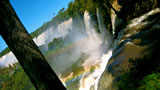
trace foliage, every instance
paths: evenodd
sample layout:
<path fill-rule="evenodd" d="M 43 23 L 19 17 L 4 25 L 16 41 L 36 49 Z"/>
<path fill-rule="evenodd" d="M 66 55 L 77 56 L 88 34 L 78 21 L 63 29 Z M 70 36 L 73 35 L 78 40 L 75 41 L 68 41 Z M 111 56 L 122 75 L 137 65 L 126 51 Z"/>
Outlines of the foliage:
<path fill-rule="evenodd" d="M 53 41 L 48 44 L 48 49 L 51 50 L 55 50 L 59 48 L 63 47 L 64 43 L 63 38 L 62 37 L 58 38 L 55 38 L 52 40 Z"/>
<path fill-rule="evenodd" d="M 96 67 L 97 66 L 91 66 L 90 71 L 91 73 L 95 71 Z"/>
<path fill-rule="evenodd" d="M 53 19 L 49 21 L 44 23 L 43 25 L 36 30 L 30 34 L 32 38 L 35 38 L 36 37 L 46 30 L 46 28 L 50 26 L 51 25 L 55 27 L 55 29 L 58 25 L 59 24 L 64 21 L 69 19 L 69 18 L 73 17 L 73 18 L 78 16 L 83 17 L 84 11 L 86 11 L 86 10 L 92 14 L 92 18 L 95 19 L 96 22 L 96 12 L 97 8 L 99 8 L 101 12 L 102 16 L 104 20 L 104 22 L 107 26 L 110 22 L 109 13 L 110 11 L 106 4 L 106 0 L 99 0 L 101 1 L 97 0 L 74 0 L 74 2 L 70 2 L 68 5 L 68 8 L 66 9 L 64 8 L 60 9 L 60 10 L 56 16 L 52 18 Z M 5 52 L 5 54 L 1 54 L 0 52 L 0 57 L 6 54 Z M 98 23 L 97 21 L 96 23 Z"/>
<path fill-rule="evenodd" d="M 92 18 L 96 20 L 96 11 L 98 7 L 100 11 L 103 18 L 104 23 L 105 23 L 107 28 L 110 29 L 111 29 L 111 24 L 110 26 L 111 21 L 110 16 L 110 8 L 108 4 L 108 1 L 112 2 L 114 0 L 74 0 L 74 2 L 70 2 L 68 5 L 68 7 L 65 11 L 65 8 L 60 9 L 60 10 L 56 16 L 52 18 L 52 20 L 45 23 L 39 28 L 38 29 L 31 33 L 32 38 L 36 37 L 44 31 L 44 27 L 45 28 L 50 25 L 54 25 L 55 27 L 62 22 L 72 17 L 74 18 L 75 17 L 79 15 L 83 17 L 84 11 L 86 11 L 86 10 L 92 14 L 93 15 Z M 131 18 L 139 16 L 152 9 L 158 6 L 160 6 L 158 3 L 154 3 L 157 2 L 155 1 L 160 2 L 156 0 L 149 0 L 145 1 L 141 0 L 140 1 L 136 0 L 129 0 L 125 1 L 121 0 L 119 2 L 119 4 L 123 6 L 123 7 L 120 12 L 123 16 L 127 18 Z M 139 8 L 147 8 L 144 10 Z M 153 6 L 151 5 L 149 5 L 149 3 L 153 4 Z M 123 13 L 127 13 L 128 14 L 123 14 Z M 129 8 L 130 10 L 127 9 Z"/>
<path fill-rule="evenodd" d="M 159 62 L 155 62 L 158 60 L 152 60 L 155 58 L 151 58 L 146 56 L 146 57 L 135 59 L 131 59 L 129 60 L 130 66 L 129 64 L 130 70 L 124 72 L 120 78 L 120 80 L 118 82 L 118 86 L 120 90 L 122 89 L 123 90 L 133 89 L 133 90 L 137 89 L 154 90 L 158 90 L 153 88 L 157 88 L 160 89 L 160 81 L 159 74 L 160 76 L 159 69 Z"/>
<path fill-rule="evenodd" d="M 79 17 L 83 18 L 83 15 L 86 10 L 92 14 L 92 18 L 96 20 L 96 9 L 99 8 L 102 13 L 102 15 L 104 19 L 105 24 L 109 24 L 107 23 L 110 22 L 109 18 L 109 14 L 107 14 L 109 11 L 106 6 L 104 6 L 106 2 L 104 1 L 106 0 L 74 0 L 74 2 L 70 2 L 67 9 L 62 8 L 56 16 L 52 18 L 53 19 L 45 23 L 39 28 L 30 34 L 33 39 L 43 32 L 50 26 L 54 26 L 55 28 L 62 22 L 72 17 L 74 18 L 78 16 L 81 16 Z M 1 73 L 0 80 L 0 88 L 3 90 L 13 89 L 20 90 L 24 89 L 24 88 L 28 90 L 31 89 L 30 86 L 33 87 L 29 81 L 28 77 L 25 74 L 20 66 L 14 66 L 14 69 L 13 69 L 7 73 L 4 73 L 0 72 Z M 54 38 L 52 42 L 48 44 L 49 49 L 54 50 L 59 49 L 57 48 L 63 47 L 64 42 L 62 38 L 56 38 L 55 40 Z M 75 76 L 78 72 L 76 71 L 83 71 L 83 68 L 80 66 L 76 67 L 74 67 L 78 65 L 77 64 L 76 62 L 75 65 L 71 65 L 73 66 L 71 67 L 75 69 L 70 69 L 74 72 Z M 0 57 L 6 54 L 10 51 L 9 48 L 7 48 L 2 52 L 0 53 Z M 10 70 L 11 68 L 10 66 L 9 68 L 1 69 L 0 71 L 2 71 L 7 72 L 4 70 Z M 78 60 L 81 61 L 80 63 L 84 61 L 82 60 Z M 12 73 L 11 75 L 11 71 L 15 71 Z M 16 70 L 15 67 L 18 67 Z M 94 69 L 93 67 L 91 68 Z M 94 70 L 90 70 L 92 71 Z M 23 79 L 23 83 L 22 81 Z"/>
<path fill-rule="evenodd" d="M 1 57 L 10 52 L 10 49 L 8 47 L 6 48 L 1 52 L 0 53 L 0 57 Z"/>
<path fill-rule="evenodd" d="M 12 66 L 7 67 L 3 68 L 0 68 L 0 90 L 35 90 L 34 86 L 32 84 L 27 76 L 23 70 L 20 66 L 19 64 L 15 64 Z"/>
<path fill-rule="evenodd" d="M 159 90 L 160 88 L 160 73 L 153 73 L 148 75 L 143 78 L 145 79 L 139 80 L 136 79 L 135 81 L 135 78 L 131 77 L 130 73 L 125 73 L 118 82 L 118 86 L 120 87 L 117 87 L 121 90 L 138 90 L 136 89 L 141 90 Z"/>
<path fill-rule="evenodd" d="M 32 38 L 35 38 L 36 37 L 46 30 L 47 27 L 53 24 L 54 26 L 53 21 L 47 21 L 49 22 L 44 22 L 42 26 L 41 26 L 33 32 L 31 33 L 30 34 Z"/>
<path fill-rule="evenodd" d="M 82 73 L 83 71 L 84 73 L 84 67 L 82 65 L 87 57 L 88 56 L 84 53 L 82 53 L 80 57 L 77 61 L 78 62 L 73 63 L 71 69 L 73 73 L 73 77 L 74 77 Z"/>
<path fill-rule="evenodd" d="M 83 14 L 85 10 L 89 11 L 91 13 L 96 14 L 96 10 L 98 2 L 97 4 L 95 1 L 96 0 L 86 0 L 88 1 L 84 0 L 74 0 L 76 1 L 72 2 L 69 3 L 67 11 L 69 15 L 73 17 L 74 16 L 78 14 Z"/>
<path fill-rule="evenodd" d="M 125 16 L 127 20 L 132 19 L 136 17 L 140 16 L 149 11 L 155 8 L 160 7 L 160 3 L 159 5 L 160 1 L 158 0 L 119 0 L 118 2 L 122 7 L 120 11 L 120 13 L 124 15 L 124 18 Z M 126 13 L 128 14 L 123 14 Z M 146 9 L 143 9 L 144 8 Z"/>
<path fill-rule="evenodd" d="M 79 56 L 78 60 L 75 61 L 77 62 L 73 62 L 73 63 L 70 67 L 65 69 L 62 73 L 63 77 L 69 76 L 68 75 L 72 72 L 73 72 L 73 76 L 71 77 L 75 77 L 79 75 L 84 72 L 84 67 L 82 65 L 87 57 L 89 57 L 84 53 L 82 53 L 80 57 Z"/>
<path fill-rule="evenodd" d="M 140 89 L 147 90 L 159 90 L 160 88 L 160 73 L 152 73 L 151 75 L 147 75 L 146 78 L 145 76 L 141 83 Z"/>
<path fill-rule="evenodd" d="M 63 9 L 60 9 L 58 13 L 59 15 L 64 12 L 65 8 L 61 8 Z"/>

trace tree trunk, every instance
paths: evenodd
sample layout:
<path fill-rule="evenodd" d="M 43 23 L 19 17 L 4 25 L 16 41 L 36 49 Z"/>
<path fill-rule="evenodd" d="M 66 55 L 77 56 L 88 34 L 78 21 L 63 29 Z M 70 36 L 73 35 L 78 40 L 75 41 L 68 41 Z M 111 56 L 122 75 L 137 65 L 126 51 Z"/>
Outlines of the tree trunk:
<path fill-rule="evenodd" d="M 35 87 L 39 90 L 66 90 L 65 88 L 59 79 L 51 68 L 46 60 L 36 45 L 33 41 L 31 37 L 25 29 L 24 27 L 18 18 L 15 12 L 9 2 L 9 0 L 1 0 L 0 3 L 0 18 L 1 16 L 0 23 L 0 33 L 3 38 L 12 52 L 13 52 L 16 57 L 26 73 Z"/>

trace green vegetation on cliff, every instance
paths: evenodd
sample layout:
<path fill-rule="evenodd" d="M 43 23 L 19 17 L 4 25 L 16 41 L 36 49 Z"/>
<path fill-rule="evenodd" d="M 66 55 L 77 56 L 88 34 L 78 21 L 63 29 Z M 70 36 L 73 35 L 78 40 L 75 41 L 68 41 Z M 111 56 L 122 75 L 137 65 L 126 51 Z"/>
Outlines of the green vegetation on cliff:
<path fill-rule="evenodd" d="M 118 82 L 118 86 L 120 90 L 133 90 L 137 89 L 144 90 L 159 90 L 160 88 L 160 57 L 159 53 L 160 49 L 160 41 L 159 37 L 160 33 L 159 27 L 156 28 L 154 28 L 154 25 L 158 25 L 159 26 L 159 23 L 160 19 L 157 17 L 159 17 L 159 13 L 158 15 L 156 14 L 157 16 L 154 15 L 154 18 L 149 17 L 147 20 L 155 21 L 154 24 L 150 24 L 146 26 L 148 27 L 146 28 L 143 27 L 143 31 L 148 30 L 148 32 L 146 33 L 140 34 L 135 37 L 134 38 L 134 39 L 138 39 L 142 41 L 137 43 L 139 44 L 137 45 L 144 46 L 148 46 L 148 47 L 143 53 L 149 52 L 147 54 L 140 58 L 132 59 L 129 60 L 129 70 L 124 72 L 120 78 Z"/>
<path fill-rule="evenodd" d="M 74 0 L 74 2 L 70 2 L 68 5 L 68 8 L 66 10 L 63 8 L 59 11 L 57 16 L 53 17 L 52 20 L 46 23 L 45 23 L 39 28 L 33 32 L 32 31 L 31 35 L 33 38 L 39 35 L 40 34 L 45 30 L 42 29 L 47 28 L 47 26 L 53 25 L 53 26 L 57 27 L 57 25 L 66 20 L 72 17 L 72 18 L 76 17 L 77 19 L 77 16 L 83 17 L 83 15 L 86 10 L 92 14 L 92 18 L 96 20 L 96 11 L 98 7 L 103 17 L 104 21 L 106 25 L 110 23 L 110 19 L 109 15 L 110 17 L 109 12 L 110 12 L 109 7 L 106 6 L 107 3 L 106 0 L 100 0 L 102 1 L 96 0 Z"/>
<path fill-rule="evenodd" d="M 99 0 L 101 1 L 97 0 L 74 0 L 74 2 L 70 2 L 68 5 L 68 8 L 66 9 L 63 8 L 59 11 L 57 16 L 53 17 L 50 21 L 46 22 L 40 27 L 36 30 L 30 34 L 32 38 L 35 38 L 36 37 L 43 32 L 50 26 L 54 26 L 56 28 L 58 25 L 59 24 L 64 21 L 67 20 L 72 17 L 73 18 L 77 18 L 77 16 L 79 16 L 83 18 L 84 11 L 86 11 L 86 10 L 92 14 L 92 18 L 96 21 L 96 11 L 98 7 L 100 11 L 103 18 L 104 23 L 106 24 L 107 28 L 110 28 L 111 30 L 111 24 L 110 26 L 111 21 L 110 20 L 110 16 L 109 11 L 110 13 L 109 7 L 106 6 L 107 4 L 106 0 Z M 0 57 L 6 54 L 6 50 L 5 50 L 0 53 Z M 7 54 L 9 51 L 7 47 L 7 49 Z M 97 21 L 96 23 L 98 23 Z"/>
<path fill-rule="evenodd" d="M 156 52 L 160 51 L 159 48 L 160 43 L 157 43 L 150 57 L 147 56 L 143 58 L 133 59 L 130 60 L 130 70 L 127 71 L 123 73 L 118 82 L 118 86 L 120 90 L 129 90 L 133 89 L 134 90 L 138 88 L 139 89 L 148 89 L 146 90 L 155 89 L 160 89 L 160 60 L 156 57 L 160 55 Z M 91 13 L 91 17 L 96 21 L 97 17 L 96 16 L 96 11 L 98 7 L 103 18 L 103 22 L 104 22 L 107 29 L 111 31 L 111 29 L 110 8 L 108 4 L 109 4 L 108 1 L 111 1 L 111 4 L 113 0 L 74 0 L 74 2 L 70 2 L 67 9 L 62 8 L 59 12 L 57 16 L 53 17 L 51 21 L 45 23 L 39 28 L 35 31 L 31 33 L 32 38 L 36 37 L 43 32 L 50 26 L 58 27 L 57 26 L 57 25 L 66 20 L 67 20 L 72 17 L 73 18 L 77 18 L 75 17 L 79 16 L 83 18 L 84 11 L 86 11 L 86 10 Z M 30 82 L 28 78 L 25 74 L 23 70 L 20 66 L 16 64 L 16 65 L 5 68 L 0 69 L 0 89 L 3 90 L 30 90 L 34 89 L 33 85 Z M 131 19 L 139 16 L 147 12 L 156 7 L 160 6 L 160 2 L 157 0 L 118 0 L 118 2 L 122 7 L 119 13 L 123 15 L 123 18 L 124 16 L 126 20 L 131 20 Z M 54 38 L 53 41 L 48 44 L 50 51 L 47 52 L 46 55 L 53 55 L 49 53 L 53 53 L 52 51 L 56 50 L 64 46 L 64 42 L 62 38 Z M 75 77 L 77 75 L 84 71 L 82 66 L 78 65 L 83 62 L 83 58 L 87 57 L 86 56 L 82 56 L 82 60 L 78 60 L 82 62 L 74 63 L 70 68 L 70 72 L 71 70 L 74 74 Z M 10 51 L 8 47 L 5 50 L 0 53 L 0 57 L 1 57 L 6 54 Z M 95 68 L 96 67 L 92 67 L 90 72 L 93 72 Z M 94 22 L 98 25 L 98 22 Z M 65 74 L 66 72 L 68 76 L 68 74 L 66 71 Z M 151 4 L 153 5 L 148 5 Z M 141 9 L 144 8 L 146 9 Z M 154 35 L 155 37 L 155 32 Z M 78 66 L 80 67 L 75 67 Z"/>
<path fill-rule="evenodd" d="M 155 13 L 157 14 L 151 15 L 144 20 L 144 23 L 146 20 L 148 24 L 142 28 L 140 28 L 139 34 L 130 39 L 135 43 L 140 46 L 145 46 L 149 47 L 142 53 L 143 56 L 143 53 L 147 53 L 147 55 L 145 55 L 142 57 L 136 58 L 132 58 L 128 60 L 129 62 L 129 70 L 123 72 L 119 79 L 118 78 L 117 88 L 120 90 L 160 90 L 160 58 L 159 53 L 160 49 L 159 47 L 160 43 L 159 34 L 160 36 L 159 25 L 160 18 L 159 16 L 160 14 L 159 13 Z M 121 10 L 120 9 L 120 13 L 128 13 L 123 15 L 126 17 L 126 20 L 131 20 L 142 15 L 147 12 L 158 7 L 160 7 L 160 3 L 159 0 L 129 0 L 123 1 L 125 0 L 119 0 L 119 4 L 123 6 Z M 136 29 L 131 29 L 132 31 L 136 31 Z M 154 28 L 157 24 L 158 27 Z M 145 34 L 144 32 L 145 30 Z"/>
<path fill-rule="evenodd" d="M 8 47 L 6 48 L 1 52 L 0 53 L 0 57 L 4 56 L 5 55 L 10 52 L 10 49 Z"/>
<path fill-rule="evenodd" d="M 55 38 L 52 40 L 53 41 L 48 44 L 48 49 L 51 50 L 55 50 L 59 48 L 63 47 L 64 43 L 63 38 Z"/>
<path fill-rule="evenodd" d="M 118 88 L 121 90 L 129 90 L 127 89 L 133 90 L 137 89 L 148 90 L 159 90 L 160 88 L 160 69 L 159 64 L 160 64 L 159 60 L 158 60 L 154 58 L 153 59 L 151 58 L 145 57 L 144 58 L 134 59 L 136 60 L 132 59 L 128 60 L 130 61 L 130 70 L 124 72 L 120 78 L 120 80 L 118 82 Z"/>
<path fill-rule="evenodd" d="M 23 70 L 21 66 L 17 63 L 12 66 L 7 67 L 3 68 L 0 68 L 0 90 L 35 90 L 35 89 L 28 77 Z"/>
<path fill-rule="evenodd" d="M 160 1 L 158 0 L 118 0 L 118 2 L 122 7 L 120 11 L 120 12 L 123 16 L 124 17 L 128 20 L 132 19 L 136 17 L 138 17 L 151 10 L 160 6 Z"/>

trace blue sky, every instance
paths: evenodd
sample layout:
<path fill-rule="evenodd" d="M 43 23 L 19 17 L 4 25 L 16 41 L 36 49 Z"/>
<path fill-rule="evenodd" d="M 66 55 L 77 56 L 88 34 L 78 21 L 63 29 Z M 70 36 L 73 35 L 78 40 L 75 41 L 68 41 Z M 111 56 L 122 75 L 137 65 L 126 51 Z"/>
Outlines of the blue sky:
<path fill-rule="evenodd" d="M 16 12 L 21 21 L 29 33 L 33 32 L 34 31 L 42 25 L 44 24 L 42 23 L 49 21 L 55 16 L 56 16 L 59 10 L 64 7 L 65 8 L 67 8 L 68 4 L 71 0 L 10 0 L 10 2 L 12 6 Z M 1 37 L 0 35 L 0 53 L 4 48 L 8 47 L 7 46 Z"/>

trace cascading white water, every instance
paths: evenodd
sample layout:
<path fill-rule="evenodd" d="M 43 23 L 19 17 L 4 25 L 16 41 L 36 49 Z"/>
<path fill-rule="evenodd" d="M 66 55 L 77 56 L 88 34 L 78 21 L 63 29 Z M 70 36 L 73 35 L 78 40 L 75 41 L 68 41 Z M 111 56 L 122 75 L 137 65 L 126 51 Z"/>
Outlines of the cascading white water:
<path fill-rule="evenodd" d="M 103 52 L 108 52 L 106 51 L 112 46 L 110 46 L 112 42 L 112 37 L 108 30 L 106 29 L 103 23 L 102 18 L 100 14 L 100 12 L 98 8 L 97 9 L 97 16 L 99 27 L 101 33 L 101 37 L 103 41 L 102 44 L 103 49 L 105 50 L 107 50 Z"/>
<path fill-rule="evenodd" d="M 89 12 L 85 11 L 84 14 L 84 19 L 86 30 L 87 33 L 89 38 L 91 39 L 95 39 L 95 41 L 100 41 L 97 39 L 99 39 L 98 35 L 95 30 L 95 29 L 92 24 L 91 17 L 89 16 Z"/>
<path fill-rule="evenodd" d="M 97 12 L 97 15 L 100 26 L 101 33 L 97 33 L 96 29 L 94 27 L 93 22 L 88 12 L 86 10 L 84 14 L 84 18 L 85 30 L 81 27 L 77 27 L 78 25 L 77 26 L 72 28 L 64 38 L 66 40 L 63 42 L 67 43 L 66 46 L 59 50 L 58 49 L 55 53 L 57 54 L 51 55 L 51 56 L 49 60 L 50 64 L 68 90 L 97 90 L 98 86 L 98 82 L 102 73 L 104 72 L 106 66 L 108 61 L 112 54 L 112 50 L 108 48 L 111 43 L 111 37 L 107 31 L 102 24 L 101 18 L 99 12 Z M 78 70 L 72 67 L 76 62 L 78 62 L 77 68 L 82 67 L 82 70 Z M 65 75 L 65 77 L 62 73 L 66 71 L 68 71 L 69 74 Z M 80 59 L 83 54 L 87 57 Z M 83 61 L 80 64 L 79 62 Z M 70 41 L 69 42 L 69 43 L 66 42 Z M 76 24 L 75 22 L 74 25 Z"/>
<path fill-rule="evenodd" d="M 81 27 L 79 29 L 75 30 L 75 29 L 76 28 L 72 29 L 72 19 L 69 19 L 68 22 L 70 23 L 65 22 L 61 23 L 58 27 L 58 31 L 57 32 L 64 32 L 65 34 L 66 35 L 59 33 L 58 34 L 57 38 L 58 37 L 61 35 L 66 41 L 64 42 L 67 42 L 71 40 L 72 42 L 68 44 L 62 49 L 58 51 L 53 52 L 53 57 L 55 58 L 48 59 L 50 58 L 46 58 L 49 60 L 50 64 L 54 70 L 59 76 L 59 77 L 63 83 L 68 89 L 69 90 L 78 90 L 76 89 L 83 90 L 88 90 L 92 89 L 97 90 L 98 82 L 101 75 L 105 69 L 106 66 L 108 61 L 112 54 L 112 50 L 109 50 L 109 47 L 111 43 L 111 37 L 107 31 L 104 27 L 102 20 L 100 16 L 99 11 L 97 11 L 97 15 L 99 26 L 101 32 L 100 34 L 98 33 L 97 32 L 92 23 L 93 22 L 88 12 L 87 11 L 84 13 L 84 17 L 85 27 L 86 33 L 79 31 L 82 30 Z M 70 72 L 69 76 L 65 77 L 61 77 L 62 72 L 65 70 L 75 62 L 77 62 L 78 58 L 80 58 L 83 53 L 87 56 L 84 60 L 84 62 L 80 65 L 78 66 L 82 66 L 84 70 L 84 71 L 76 76 L 75 77 L 73 72 Z M 47 30 L 41 34 L 36 38 L 33 40 L 35 41 L 37 45 L 42 45 L 50 42 L 57 35 L 54 35 L 55 29 L 54 31 L 53 27 L 48 27 L 48 30 Z M 78 87 L 73 88 L 71 87 L 70 86 L 75 83 L 76 80 L 78 80 L 78 83 L 76 83 Z M 61 31 L 61 29 L 66 30 L 68 30 L 66 31 Z M 68 32 L 69 28 L 70 30 L 70 32 Z M 68 80 L 67 82 L 67 78 L 69 78 Z M 69 37 L 66 36 L 68 35 Z"/>
<path fill-rule="evenodd" d="M 106 31 L 105 31 L 103 23 L 102 24 L 100 13 L 98 7 L 97 10 L 97 16 L 99 27 L 101 35 L 102 40 L 105 41 L 106 33 Z"/>
<path fill-rule="evenodd" d="M 86 79 L 86 83 L 83 84 L 89 87 L 83 88 L 80 87 L 80 90 L 90 90 L 92 85 L 95 87 L 92 89 L 97 90 L 98 88 L 98 82 L 100 78 L 100 77 L 104 71 L 109 59 L 112 55 L 112 50 L 109 50 L 109 49 L 111 42 L 111 35 L 110 37 L 109 33 L 105 28 L 102 22 L 102 16 L 101 18 L 100 13 L 98 9 L 97 10 L 97 15 L 99 27 L 101 34 L 101 38 L 102 42 L 100 47 L 102 48 L 101 55 L 99 59 L 99 67 L 88 77 L 86 78 L 88 79 L 84 78 L 82 79 Z M 85 13 L 84 18 L 86 23 L 87 20 L 87 22 L 91 22 L 88 17 L 90 17 L 88 13 Z M 95 83 L 91 85 L 92 84 L 88 82 L 90 82 Z M 88 29 L 87 27 L 86 30 Z M 90 84 L 90 85 L 86 85 L 89 84 Z M 105 53 L 106 52 L 108 53 Z"/>
<path fill-rule="evenodd" d="M 98 90 L 98 83 L 101 76 L 105 69 L 108 62 L 108 61 L 112 55 L 112 47 L 110 46 L 112 42 L 112 38 L 109 33 L 104 27 L 103 23 L 102 22 L 102 18 L 98 9 L 97 10 L 97 14 L 98 22 L 101 34 L 100 32 L 100 34 L 95 31 L 97 30 L 93 27 L 91 18 L 88 12 L 86 11 L 84 14 L 84 20 L 86 29 L 87 37 L 83 36 L 85 37 L 85 40 L 83 42 L 77 41 L 80 43 L 76 44 L 76 49 L 73 50 L 74 53 L 77 52 L 79 52 L 80 55 L 83 52 L 88 55 L 87 59 L 86 57 L 83 64 L 82 65 L 84 69 L 84 72 L 81 73 L 76 76 L 74 76 L 74 72 L 72 72 L 66 77 L 61 78 L 62 81 L 66 86 L 68 90 Z M 68 88 L 71 84 L 75 85 L 76 84 L 74 84 L 77 79 L 78 83 L 76 83 L 77 86 L 77 84 L 79 85 L 75 88 L 72 87 Z M 131 25 L 135 24 L 137 21 L 135 23 L 128 25 L 130 26 L 128 27 L 133 27 L 129 25 Z M 76 37 L 72 37 L 74 38 L 78 37 L 78 33 L 77 35 Z M 92 72 L 92 67 L 94 67 L 94 69 Z M 83 34 L 81 33 L 79 33 L 79 34 Z M 66 58 L 65 58 L 66 60 L 68 59 Z"/>
<path fill-rule="evenodd" d="M 100 35 L 97 33 L 95 28 L 93 27 L 90 15 L 89 14 L 87 11 L 85 11 L 84 16 L 85 25 L 87 34 L 88 34 L 88 39 L 85 45 L 90 45 L 94 44 L 97 46 L 92 48 L 91 48 L 89 52 L 86 53 L 90 56 L 84 61 L 83 66 L 85 70 L 85 71 L 80 78 L 79 89 L 80 90 L 88 90 L 92 89 L 93 90 L 97 90 L 98 88 L 98 82 L 102 73 L 104 72 L 106 66 L 108 61 L 112 54 L 112 50 L 109 50 L 109 45 L 111 44 L 111 37 L 108 33 L 104 27 L 103 28 L 102 22 L 100 18 L 101 18 L 98 10 L 97 15 L 100 26 L 99 24 L 100 27 L 101 33 L 102 34 L 101 37 L 99 37 Z M 94 66 L 97 68 L 92 72 L 88 72 L 88 70 L 90 70 L 92 66 Z M 105 50 L 103 49 L 108 49 L 108 50 L 103 51 Z M 107 38 L 109 39 L 104 39 Z M 93 44 L 88 44 L 91 43 Z M 106 52 L 108 53 L 105 53 Z"/>
<path fill-rule="evenodd" d="M 57 37 L 61 37 L 61 36 L 65 38 L 66 34 L 68 34 L 72 40 L 73 44 L 72 43 L 65 47 L 68 47 L 66 48 L 56 52 L 61 54 L 60 55 L 54 56 L 53 66 L 52 66 L 55 71 L 58 72 L 64 72 L 62 71 L 74 62 L 78 62 L 76 61 L 83 53 L 87 54 L 87 58 L 85 58 L 84 63 L 79 66 L 83 66 L 84 70 L 85 71 L 80 74 L 81 75 L 73 76 L 75 74 L 72 72 L 66 77 L 61 78 L 61 76 L 59 76 L 64 84 L 67 88 L 71 83 L 72 85 L 77 78 L 78 82 L 78 88 L 72 88 L 68 90 L 78 90 L 76 89 L 83 90 L 88 90 L 92 89 L 97 90 L 98 88 L 98 82 L 101 76 L 104 71 L 109 59 L 112 55 L 112 50 L 111 46 L 112 38 L 109 33 L 104 26 L 101 15 L 100 16 L 100 12 L 97 8 L 97 16 L 99 27 L 101 34 L 97 33 L 92 23 L 93 22 L 87 10 L 84 14 L 84 18 L 86 34 L 82 33 L 81 32 L 72 30 L 72 23 L 73 21 L 71 17 L 68 21 L 65 21 L 58 25 L 58 29 L 57 29 L 53 31 L 53 27 L 46 28 L 49 30 L 47 30 L 38 36 L 34 40 L 35 42 L 38 46 L 46 44 L 47 45 L 53 38 Z M 160 12 L 159 8 L 156 9 L 151 11 L 152 12 L 147 13 L 144 15 L 131 21 L 131 23 L 125 28 L 137 27 L 137 25 L 141 25 L 142 26 L 148 23 L 149 22 L 143 22 L 144 19 L 148 18 L 149 15 Z M 17 61 L 13 54 L 13 53 L 10 52 L 4 56 L 0 58 L 0 65 L 8 66 L 8 65 L 13 63 Z M 116 25 L 118 21 L 116 21 L 116 16 L 112 16 L 112 23 L 113 29 L 114 31 Z M 119 40 L 122 38 L 119 36 L 124 36 L 122 35 L 124 34 L 120 35 L 120 33 L 118 38 Z M 69 77 L 74 77 L 71 80 L 67 81 L 68 77 L 69 79 L 71 78 Z M 73 31 L 72 34 L 68 31 L 69 29 Z M 139 32 L 137 31 L 138 32 L 128 33 L 130 34 L 134 34 Z M 128 37 L 131 35 L 125 35 Z M 96 67 L 93 69 L 92 71 L 92 67 Z M 118 44 L 120 41 L 116 40 L 118 41 Z M 120 31 L 124 32 L 123 30 Z M 57 32 L 56 34 L 54 33 Z"/>
<path fill-rule="evenodd" d="M 106 67 L 109 67 L 111 72 L 108 71 L 108 68 L 105 69 L 106 73 L 105 71 L 103 76 L 102 74 L 100 81 L 98 82 L 102 84 L 98 86 L 102 87 L 99 89 L 101 90 L 105 90 L 109 89 L 110 90 L 115 89 L 113 84 L 114 79 L 120 76 L 116 74 L 124 69 L 120 69 L 122 64 L 124 64 L 121 62 L 125 61 L 126 56 L 128 61 L 128 57 L 129 56 L 129 58 L 133 58 L 131 54 L 129 54 L 128 53 L 129 52 L 122 52 L 126 50 L 122 48 L 128 45 L 130 45 L 130 47 L 134 47 L 139 48 L 143 50 L 143 45 L 141 46 L 134 44 L 132 40 L 135 40 L 130 37 L 135 36 L 136 38 L 136 34 L 139 38 L 141 32 L 142 38 L 144 33 L 151 33 L 148 31 L 152 31 L 152 29 L 154 30 L 156 26 L 156 28 L 160 28 L 160 26 L 159 25 L 155 23 L 152 28 L 147 28 L 143 29 L 148 25 L 149 27 L 149 25 L 157 20 L 156 16 L 155 19 L 151 20 L 152 21 L 146 20 L 150 18 L 148 17 L 157 14 L 155 13 L 160 13 L 160 8 L 155 8 L 157 9 L 154 9 L 145 14 L 130 21 L 130 22 L 125 28 L 120 31 L 117 38 L 114 42 L 114 50 L 115 48 L 113 55 L 113 62 Z M 120 43 L 121 43 L 121 45 L 123 44 L 122 43 L 124 43 L 123 45 L 124 46 L 120 46 L 117 50 L 117 46 L 119 47 Z M 136 55 L 134 56 L 133 54 L 134 58 L 138 58 L 137 57 Z M 136 53 L 137 54 L 138 53 L 140 52 L 137 52 Z M 125 58 L 122 58 L 120 57 L 124 57 Z M 129 55 L 128 56 L 127 57 L 127 54 Z M 128 42 L 126 43 L 125 43 L 124 42 Z M 138 51 L 138 49 L 136 50 Z M 133 52 L 135 53 L 135 51 Z M 115 55 L 116 57 L 114 57 Z M 117 57 L 118 55 L 119 57 Z M 124 37 L 126 38 L 123 38 Z M 112 76 L 113 75 L 115 76 Z"/>

